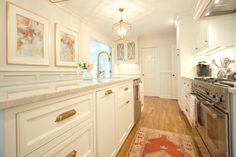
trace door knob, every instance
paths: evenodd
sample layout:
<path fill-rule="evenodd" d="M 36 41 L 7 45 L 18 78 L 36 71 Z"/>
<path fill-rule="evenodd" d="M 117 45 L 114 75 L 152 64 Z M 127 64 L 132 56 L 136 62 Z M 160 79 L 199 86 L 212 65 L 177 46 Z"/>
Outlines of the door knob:
<path fill-rule="evenodd" d="M 175 77 L 175 74 L 171 75 L 174 77 Z"/>
<path fill-rule="evenodd" d="M 141 75 L 144 76 L 144 74 Z"/>

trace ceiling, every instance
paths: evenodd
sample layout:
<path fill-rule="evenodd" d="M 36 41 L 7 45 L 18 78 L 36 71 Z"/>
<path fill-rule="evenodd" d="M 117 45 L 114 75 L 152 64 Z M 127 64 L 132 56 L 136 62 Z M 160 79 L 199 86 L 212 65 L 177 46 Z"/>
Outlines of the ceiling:
<path fill-rule="evenodd" d="M 174 32 L 174 24 L 169 22 L 170 20 L 175 18 L 177 14 L 187 13 L 191 11 L 196 0 L 68 0 L 57 4 L 69 10 L 83 18 L 87 22 L 95 26 L 104 33 L 109 34 L 114 34 L 111 29 L 112 25 L 120 19 L 120 14 L 118 10 L 121 7 L 125 9 L 123 16 L 125 21 L 132 24 L 132 30 L 131 34 L 134 36 L 143 36 L 145 35 L 156 34 Z"/>

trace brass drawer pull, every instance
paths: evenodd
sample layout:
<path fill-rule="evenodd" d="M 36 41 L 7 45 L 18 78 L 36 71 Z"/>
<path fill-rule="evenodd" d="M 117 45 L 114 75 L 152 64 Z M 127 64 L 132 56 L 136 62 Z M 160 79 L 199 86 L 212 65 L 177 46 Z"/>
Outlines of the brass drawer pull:
<path fill-rule="evenodd" d="M 128 87 L 127 87 L 123 90 L 126 91 L 128 90 Z"/>
<path fill-rule="evenodd" d="M 74 150 L 65 157 L 76 157 L 77 152 L 78 151 Z"/>
<path fill-rule="evenodd" d="M 55 121 L 55 122 L 59 122 L 64 120 L 76 114 L 76 110 L 74 109 L 71 110 L 66 112 L 65 112 L 57 116 L 56 120 Z"/>
<path fill-rule="evenodd" d="M 106 96 L 112 94 L 112 90 L 107 90 L 105 93 Z"/>
<path fill-rule="evenodd" d="M 126 104 L 129 104 L 130 102 L 131 101 L 127 101 Z"/>

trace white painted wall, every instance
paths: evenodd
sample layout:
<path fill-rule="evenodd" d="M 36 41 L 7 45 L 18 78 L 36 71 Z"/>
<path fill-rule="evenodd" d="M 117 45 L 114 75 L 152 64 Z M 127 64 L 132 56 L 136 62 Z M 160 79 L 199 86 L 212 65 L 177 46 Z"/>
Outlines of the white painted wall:
<path fill-rule="evenodd" d="M 76 31 L 79 33 L 79 60 L 89 60 L 89 42 L 90 38 L 94 38 L 102 42 L 112 45 L 111 43 L 112 41 L 110 37 L 99 32 L 99 31 L 93 28 L 96 26 L 91 26 L 84 21 L 79 17 L 72 14 L 62 9 L 51 3 L 47 0 L 9 0 L 9 1 L 18 5 L 39 15 L 47 18 L 50 22 L 50 48 L 49 46 L 50 54 L 50 66 L 32 66 L 14 65 L 10 65 L 6 63 L 6 9 L 6 0 L 0 0 L 0 19 L 1 23 L 0 32 L 1 36 L 0 37 L 0 71 L 7 71 L 5 70 L 14 71 L 59 71 L 75 71 L 77 68 L 65 67 L 55 67 L 55 58 L 54 53 L 55 55 L 54 42 L 54 28 L 56 22 L 60 24 Z"/>

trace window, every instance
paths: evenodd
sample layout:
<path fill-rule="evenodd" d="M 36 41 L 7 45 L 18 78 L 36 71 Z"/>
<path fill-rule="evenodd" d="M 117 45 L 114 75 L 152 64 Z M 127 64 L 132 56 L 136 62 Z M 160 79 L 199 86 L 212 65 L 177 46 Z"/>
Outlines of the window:
<path fill-rule="evenodd" d="M 98 54 L 102 51 L 104 51 L 108 52 L 111 56 L 111 58 L 112 58 L 112 48 L 105 44 L 98 41 L 94 39 L 91 39 L 90 42 L 90 50 L 91 62 L 94 66 L 94 69 L 93 67 L 92 72 L 93 76 L 97 76 L 97 58 Z M 100 71 L 104 73 L 101 74 L 101 76 L 110 77 L 112 72 L 112 62 L 111 64 L 112 59 L 111 60 L 110 63 L 107 56 L 103 54 L 100 59 Z"/>

